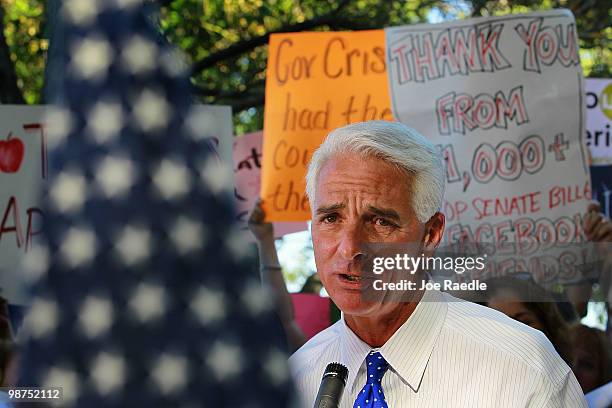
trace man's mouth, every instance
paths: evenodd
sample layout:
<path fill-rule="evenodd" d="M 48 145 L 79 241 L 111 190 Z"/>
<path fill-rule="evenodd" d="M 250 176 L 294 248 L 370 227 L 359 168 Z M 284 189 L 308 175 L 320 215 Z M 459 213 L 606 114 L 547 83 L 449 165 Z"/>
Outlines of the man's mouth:
<path fill-rule="evenodd" d="M 341 278 L 348 281 L 353 282 L 359 282 L 363 279 L 361 278 L 363 277 L 356 275 L 340 274 Z"/>

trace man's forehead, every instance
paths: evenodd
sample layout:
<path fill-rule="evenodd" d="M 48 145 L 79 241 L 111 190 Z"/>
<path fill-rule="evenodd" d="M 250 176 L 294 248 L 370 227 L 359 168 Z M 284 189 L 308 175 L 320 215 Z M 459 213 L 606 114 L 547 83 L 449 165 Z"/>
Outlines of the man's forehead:
<path fill-rule="evenodd" d="M 315 195 L 318 196 L 322 193 L 325 195 L 344 195 L 354 193 L 354 194 L 369 195 L 393 196 L 395 192 L 402 190 L 406 194 L 410 193 L 413 178 L 412 176 L 379 159 L 380 167 L 374 167 L 364 168 L 358 164 L 352 168 L 344 166 L 340 167 L 335 164 L 331 164 L 323 168 L 316 180 L 315 185 Z"/>
<path fill-rule="evenodd" d="M 330 157 L 322 164 L 320 172 L 322 173 L 332 171 L 356 169 L 367 165 L 377 167 L 387 167 L 385 166 L 395 167 L 393 163 L 386 159 L 372 154 L 365 154 L 353 152 L 345 152 L 341 153 L 337 153 Z"/>
<path fill-rule="evenodd" d="M 354 196 L 366 197 L 371 196 L 383 198 L 384 196 L 389 195 L 393 189 L 393 183 L 386 185 L 382 183 L 376 183 L 374 179 L 366 177 L 356 178 L 331 177 L 329 178 L 321 178 L 318 182 L 315 189 L 318 196 L 326 197 L 333 200 L 344 199 Z"/>
<path fill-rule="evenodd" d="M 374 193 L 372 194 L 365 194 L 361 192 L 348 192 L 351 188 L 346 188 L 343 190 L 333 191 L 331 190 L 316 194 L 312 209 L 314 215 L 319 215 L 352 210 L 356 210 L 364 214 L 368 214 L 377 215 L 388 218 L 399 219 L 401 214 L 408 216 L 406 213 L 413 213 L 411 201 L 409 195 L 400 196 L 396 194 L 390 195 Z"/>
<path fill-rule="evenodd" d="M 349 180 L 358 174 L 362 177 L 373 176 L 384 173 L 386 177 L 391 177 L 406 182 L 410 182 L 414 175 L 398 164 L 386 158 L 376 156 L 372 154 L 362 154 L 350 152 L 346 153 L 339 153 L 327 159 L 321 166 L 317 176 L 317 185 L 322 178 L 337 177 L 345 177 Z"/>
<path fill-rule="evenodd" d="M 351 200 L 360 200 L 360 206 L 374 204 L 378 207 L 403 207 L 409 200 L 412 181 L 412 176 L 399 169 L 397 165 L 389 162 L 385 159 L 373 156 L 364 156 L 354 153 L 343 153 L 332 157 L 323 164 L 315 181 L 313 203 L 313 211 L 319 206 L 330 206 L 338 204 L 346 204 Z"/>

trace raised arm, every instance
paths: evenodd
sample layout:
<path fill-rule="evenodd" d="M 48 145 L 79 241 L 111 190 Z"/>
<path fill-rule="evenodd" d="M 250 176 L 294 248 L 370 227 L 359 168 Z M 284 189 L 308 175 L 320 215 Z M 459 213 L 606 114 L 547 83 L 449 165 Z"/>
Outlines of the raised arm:
<path fill-rule="evenodd" d="M 260 274 L 263 285 L 273 294 L 276 309 L 284 328 L 287 338 L 288 343 L 292 351 L 298 350 L 306 341 L 306 338 L 295 320 L 295 316 L 292 301 L 284 280 L 274 241 L 274 231 L 272 223 L 264 222 L 265 214 L 259 199 L 255 205 L 250 216 L 248 225 L 250 230 L 256 238 L 260 263 Z"/>

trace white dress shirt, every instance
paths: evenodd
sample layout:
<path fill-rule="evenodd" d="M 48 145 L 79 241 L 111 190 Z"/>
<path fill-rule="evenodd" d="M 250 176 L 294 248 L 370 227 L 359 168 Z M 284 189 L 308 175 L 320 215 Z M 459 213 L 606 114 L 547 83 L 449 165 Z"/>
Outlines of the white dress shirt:
<path fill-rule="evenodd" d="M 483 407 L 534 408 L 539 407 L 562 408 L 587 407 L 581 388 L 570 369 L 555 351 L 552 345 L 542 333 L 514 320 L 495 310 L 459 299 L 438 291 L 427 291 L 409 318 L 378 351 L 390 365 L 382 380 L 382 388 L 389 408 L 468 408 Z M 340 408 L 352 408 L 357 395 L 366 383 L 365 357 L 373 349 L 355 335 L 342 319 L 315 336 L 291 356 L 289 363 L 303 406 L 312 408 L 326 365 L 331 362 L 339 362 L 347 366 L 349 373 Z"/>

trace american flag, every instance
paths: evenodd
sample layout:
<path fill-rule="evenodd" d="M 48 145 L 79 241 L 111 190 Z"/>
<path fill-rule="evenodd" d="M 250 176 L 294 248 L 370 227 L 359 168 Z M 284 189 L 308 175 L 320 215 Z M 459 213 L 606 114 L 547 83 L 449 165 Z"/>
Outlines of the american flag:
<path fill-rule="evenodd" d="M 160 41 L 142 0 L 65 0 L 60 9 L 62 23 L 56 27 L 55 38 L 61 39 L 59 57 L 50 71 L 63 73 L 55 82 L 53 100 L 62 102 L 49 110 L 50 176 L 43 200 L 46 217 L 43 243 L 33 247 L 25 261 L 25 273 L 33 283 L 34 297 L 24 326 L 25 342 L 20 385 L 64 388 L 60 407 L 281 407 L 289 404 L 290 388 L 283 334 L 269 299 L 253 271 L 250 250 L 233 223 L 231 167 L 220 164 L 207 144 L 195 137 L 189 90 L 188 73 L 176 52 Z"/>

